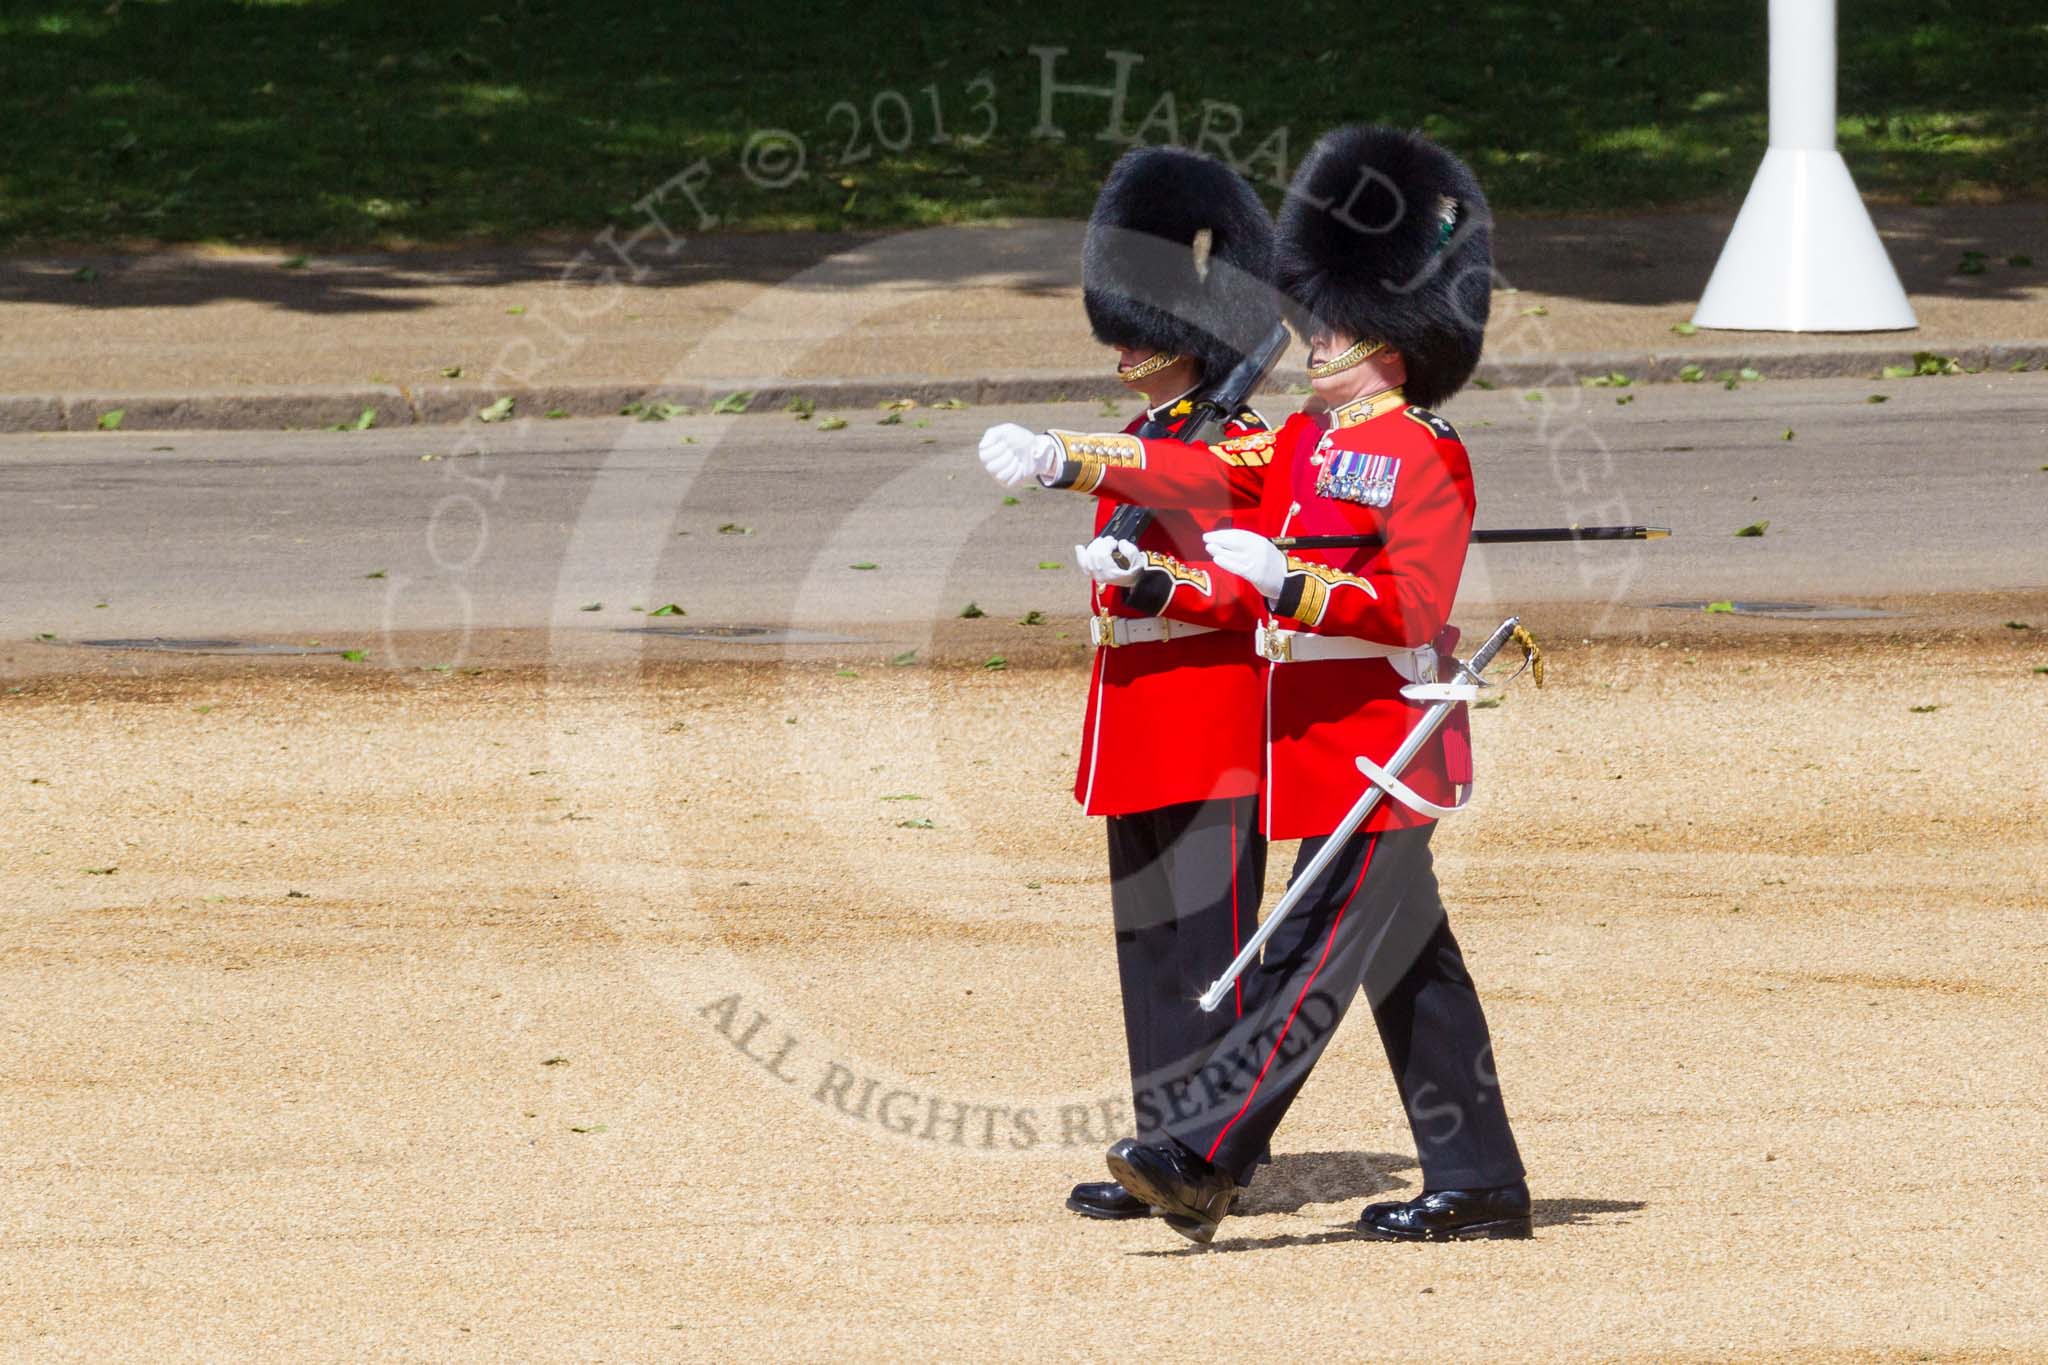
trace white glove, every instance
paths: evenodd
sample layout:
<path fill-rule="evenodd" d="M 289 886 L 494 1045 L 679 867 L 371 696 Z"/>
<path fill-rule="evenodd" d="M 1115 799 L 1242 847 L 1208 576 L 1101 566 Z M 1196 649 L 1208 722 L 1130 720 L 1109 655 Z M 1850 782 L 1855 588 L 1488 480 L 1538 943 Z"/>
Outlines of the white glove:
<path fill-rule="evenodd" d="M 1057 472 L 1059 462 L 1058 445 L 1051 437 L 1036 434 L 1019 424 L 1005 423 L 988 428 L 979 445 L 979 458 L 989 474 L 1006 488 L 1016 488 L 1035 478 L 1049 477 Z"/>
<path fill-rule="evenodd" d="M 1144 563 L 1142 553 L 1133 542 L 1100 535 L 1087 545 L 1075 547 L 1076 566 L 1096 582 L 1106 586 L 1128 587 L 1139 579 Z M 1116 563 L 1116 555 L 1121 555 L 1128 567 Z"/>
<path fill-rule="evenodd" d="M 1236 575 L 1252 585 L 1267 599 L 1275 599 L 1281 594 L 1286 575 L 1286 556 L 1267 538 L 1242 529 L 1225 529 L 1205 533 L 1204 544 L 1209 555 L 1219 568 Z"/>

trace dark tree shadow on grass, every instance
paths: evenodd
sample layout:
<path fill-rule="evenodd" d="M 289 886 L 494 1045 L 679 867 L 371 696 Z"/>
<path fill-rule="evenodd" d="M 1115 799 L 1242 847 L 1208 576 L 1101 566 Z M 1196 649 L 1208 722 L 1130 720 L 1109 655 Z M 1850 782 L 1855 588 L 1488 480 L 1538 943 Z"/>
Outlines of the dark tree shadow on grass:
<path fill-rule="evenodd" d="M 618 263 L 598 249 L 578 263 L 584 244 L 435 250 L 393 254 L 314 255 L 303 268 L 285 269 L 280 257 L 93 253 L 0 260 L 0 303 L 44 303 L 98 310 L 192 307 L 225 300 L 252 301 L 307 316 L 373 315 L 433 308 L 436 290 L 511 285 L 571 289 L 594 298 L 610 291 L 603 269 Z M 852 288 L 975 285 L 1027 296 L 1075 295 L 1078 328 L 1080 223 L 1053 222 L 1019 232 L 966 229 L 920 239 L 915 250 L 888 247 L 885 232 L 692 238 L 672 257 L 650 247 L 636 260 L 647 269 L 642 288 L 662 289 L 731 281 L 829 292 Z M 1498 225 L 1495 248 L 1501 281 L 1529 292 L 1608 303 L 1654 305 L 1690 303 L 1702 292 L 1732 222 L 1733 212 L 1624 218 L 1508 218 Z M 2048 286 L 2048 211 L 2038 204 L 1949 207 L 1876 206 L 1872 212 L 1908 292 L 1925 296 L 2011 301 Z M 1514 310 L 1497 300 L 1496 327 L 1511 323 Z M 1979 253 L 1980 273 L 1960 272 L 1968 253 Z M 828 260 L 832 266 L 799 283 L 790 282 Z M 84 265 L 94 271 L 90 281 L 75 277 Z"/>
<path fill-rule="evenodd" d="M 630 267 L 592 237 L 557 245 L 449 248 L 389 253 L 315 253 L 287 268 L 284 250 L 226 256 L 183 251 L 126 254 L 92 251 L 0 258 L 0 303 L 56 304 L 94 310 L 193 307 L 221 301 L 255 302 L 310 316 L 404 312 L 433 308 L 435 290 L 519 285 L 578 292 L 577 310 L 587 313 L 607 299 L 618 282 L 656 290 L 726 282 L 781 286 L 829 261 L 829 268 L 791 287 L 827 293 L 866 287 L 994 287 L 1030 298 L 1074 294 L 1078 327 L 1080 221 L 1051 221 L 1002 232 L 961 227 L 894 249 L 886 241 L 896 233 L 804 233 L 693 237 L 671 252 L 659 238 L 634 250 Z"/>
<path fill-rule="evenodd" d="M 1041 65 L 1032 47 L 1064 47 L 1060 83 L 1108 80 L 1107 51 L 1138 52 L 1124 135 L 1166 94 L 1180 102 L 1177 126 L 1145 126 L 1142 140 L 1196 142 L 1204 101 L 1222 101 L 1243 115 L 1236 154 L 1270 180 L 1251 148 L 1279 136 L 1284 173 L 1328 123 L 1352 117 L 1423 129 L 1473 162 L 1498 209 L 1546 214 L 1698 209 L 1680 244 L 1634 239 L 1595 220 L 1518 219 L 1501 242 L 1509 275 L 1525 288 L 1590 299 L 1659 302 L 1695 297 L 1765 146 L 1765 6 L 1681 6 L 1651 13 L 1585 0 L 1451 10 L 1402 35 L 1402 55 L 1361 82 L 1332 35 L 1251 7 L 1209 6 L 1198 23 L 1162 27 L 1148 12 L 1075 0 L 955 7 L 803 0 L 772 13 L 738 2 L 663 7 L 612 0 L 446 0 L 430 5 L 45 0 L 0 10 L 0 244 L 154 242 L 286 243 L 315 252 L 403 242 L 585 243 L 610 224 L 623 238 L 644 224 L 634 205 L 702 161 L 704 210 L 730 229 L 818 228 L 795 240 L 699 237 L 702 222 L 680 200 L 664 202 L 690 262 L 659 281 L 783 279 L 869 231 L 942 221 L 1084 217 L 1122 140 L 1104 133 L 1105 101 L 1064 95 L 1049 114 L 1062 136 L 1042 136 Z M 1862 0 L 1841 22 L 1841 122 L 1845 153 L 1865 190 L 1891 200 L 1967 201 L 2048 192 L 2048 123 L 2040 118 L 2048 45 L 2035 0 Z M 0 281 L 0 302 L 49 299 L 101 309 L 248 296 L 311 314 L 420 308 L 418 272 L 280 286 L 221 265 L 202 265 L 175 299 L 79 286 L 63 271 Z M 1913 290 L 1998 295 L 2020 276 L 1955 273 L 1961 250 L 2048 256 L 2015 230 L 1899 211 L 1894 249 Z M 808 149 L 786 180 L 746 160 L 756 134 L 788 132 Z M 481 281 L 528 278 L 518 248 L 453 268 Z M 1034 272 L 1005 287 L 1041 291 L 1048 277 Z M 1912 260 L 1925 229 L 1929 274 Z"/>

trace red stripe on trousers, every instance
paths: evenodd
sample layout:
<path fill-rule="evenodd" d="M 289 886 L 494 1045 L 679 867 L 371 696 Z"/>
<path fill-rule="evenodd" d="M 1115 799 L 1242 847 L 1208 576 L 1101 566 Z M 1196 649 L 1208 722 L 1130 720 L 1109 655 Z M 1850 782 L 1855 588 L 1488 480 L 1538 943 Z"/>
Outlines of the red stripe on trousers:
<path fill-rule="evenodd" d="M 1373 835 L 1357 881 L 1333 920 L 1322 954 L 1305 982 L 1275 1043 L 1239 1110 L 1223 1125 L 1206 1155 L 1206 1159 L 1213 1161 L 1217 1151 L 1228 1132 L 1247 1110 L 1275 1059 L 1305 999 L 1333 949 L 1335 936 L 1344 914 L 1362 887 L 1376 851 L 1377 838 Z"/>

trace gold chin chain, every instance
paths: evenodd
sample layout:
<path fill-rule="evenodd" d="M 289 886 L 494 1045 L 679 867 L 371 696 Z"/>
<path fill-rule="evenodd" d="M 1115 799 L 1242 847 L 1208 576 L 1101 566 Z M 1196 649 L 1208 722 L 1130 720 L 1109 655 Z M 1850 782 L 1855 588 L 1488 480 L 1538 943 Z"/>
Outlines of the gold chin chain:
<path fill-rule="evenodd" d="M 1182 356 L 1161 351 L 1154 354 L 1147 359 L 1129 368 L 1119 367 L 1118 376 L 1125 383 L 1134 383 L 1149 377 L 1178 362 Z"/>
<path fill-rule="evenodd" d="M 1306 372 L 1311 379 L 1327 378 L 1359 365 L 1385 348 L 1386 342 L 1377 340 L 1362 340 L 1334 358 L 1317 365 L 1310 366 Z"/>

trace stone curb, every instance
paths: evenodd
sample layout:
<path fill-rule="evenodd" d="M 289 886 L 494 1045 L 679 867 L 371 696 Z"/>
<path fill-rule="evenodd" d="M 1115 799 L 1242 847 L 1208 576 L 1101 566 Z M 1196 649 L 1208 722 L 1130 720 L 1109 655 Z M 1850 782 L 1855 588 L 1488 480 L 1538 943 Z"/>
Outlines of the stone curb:
<path fill-rule="evenodd" d="M 417 419 L 413 405 L 402 390 L 387 385 L 344 388 L 295 388 L 260 391 L 171 394 L 82 393 L 51 396 L 0 396 L 0 432 L 95 431 L 109 414 L 120 412 L 118 430 L 266 429 L 271 430 L 317 428 L 355 424 L 366 410 L 375 410 L 374 425 L 385 427 L 413 425 Z"/>
<path fill-rule="evenodd" d="M 1095 370 L 1080 372 L 1012 371 L 953 381 L 920 377 L 804 380 L 734 379 L 646 387 L 627 383 L 574 384 L 493 390 L 456 384 L 409 389 L 387 386 L 177 394 L 0 395 L 0 432 L 91 432 L 109 411 L 122 410 L 121 430 L 251 430 L 315 429 L 356 422 L 365 409 L 374 409 L 376 427 L 463 424 L 501 397 L 514 398 L 513 418 L 617 416 L 632 403 L 671 403 L 701 412 L 729 394 L 749 393 L 746 413 L 781 412 L 793 398 L 806 398 L 820 410 L 871 407 L 902 397 L 928 404 L 948 398 L 979 406 L 1104 398 L 1121 394 L 1112 376 Z M 1680 382 L 1682 369 L 1695 364 L 1709 380 L 1725 370 L 1753 367 L 1766 378 L 1877 378 L 1885 365 L 1911 364 L 1916 351 L 1939 349 L 1939 343 L 1882 341 L 1825 348 L 1593 353 L 1493 358 L 1480 365 L 1476 379 L 1495 387 L 1563 387 L 1618 371 L 1638 383 Z M 2005 371 L 2017 366 L 2048 369 L 2048 340 L 1980 343 L 1941 352 L 1971 370 Z"/>

